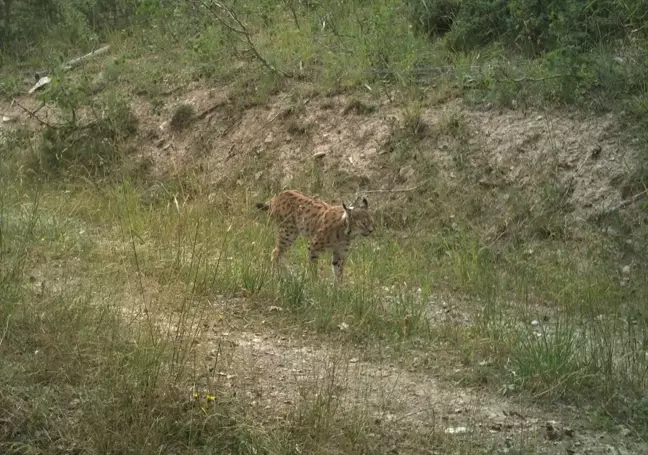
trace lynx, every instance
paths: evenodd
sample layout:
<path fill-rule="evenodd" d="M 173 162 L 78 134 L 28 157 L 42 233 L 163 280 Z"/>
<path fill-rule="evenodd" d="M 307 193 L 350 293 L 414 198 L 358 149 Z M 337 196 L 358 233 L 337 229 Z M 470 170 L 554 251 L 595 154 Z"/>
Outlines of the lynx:
<path fill-rule="evenodd" d="M 359 234 L 366 236 L 370 235 L 374 230 L 373 219 L 369 212 L 367 199 L 359 196 L 353 205 L 333 206 L 317 198 L 308 196 L 295 190 L 286 190 L 276 195 L 266 203 L 257 203 L 256 208 L 265 211 L 269 211 L 270 217 L 278 226 L 278 230 L 275 247 L 272 253 L 272 260 L 276 265 L 284 252 L 288 250 L 300 235 L 309 239 L 308 243 L 309 257 L 312 271 L 316 273 L 316 265 L 319 257 L 325 250 L 332 250 L 332 268 L 337 279 L 341 282 L 343 278 L 343 270 L 352 238 Z"/>

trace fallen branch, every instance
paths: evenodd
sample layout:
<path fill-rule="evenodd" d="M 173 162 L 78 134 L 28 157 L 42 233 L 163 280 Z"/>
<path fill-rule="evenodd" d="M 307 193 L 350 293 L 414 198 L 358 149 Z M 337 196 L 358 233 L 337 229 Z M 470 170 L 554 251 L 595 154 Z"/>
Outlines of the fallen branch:
<path fill-rule="evenodd" d="M 527 81 L 532 82 L 541 82 L 549 80 L 561 78 L 566 77 L 562 74 L 555 74 L 557 75 L 552 75 L 544 77 L 532 77 L 524 76 L 520 78 L 511 78 L 505 75 L 506 79 L 515 83 L 519 83 Z M 498 82 L 502 82 L 499 79 Z"/>
<path fill-rule="evenodd" d="M 84 61 L 97 56 L 104 54 L 109 50 L 110 46 L 107 45 L 102 47 L 80 57 L 75 58 L 71 60 L 62 65 L 62 69 L 67 70 L 71 69 L 76 66 L 77 66 Z"/>
<path fill-rule="evenodd" d="M 67 71 L 77 66 L 84 61 L 97 56 L 104 54 L 109 50 L 110 46 L 106 45 L 89 53 L 79 57 L 70 60 L 61 65 L 61 69 L 64 71 Z M 28 92 L 28 94 L 32 94 L 37 90 L 50 83 L 52 79 L 46 75 L 39 72 L 36 75 L 37 82 Z"/>
<path fill-rule="evenodd" d="M 532 77 L 525 75 L 519 78 L 514 78 L 509 76 L 506 72 L 504 68 L 500 66 L 497 68 L 507 81 L 517 83 L 519 83 L 527 81 L 532 82 L 541 82 L 554 79 L 566 77 L 562 74 L 558 74 L 550 75 L 543 77 Z M 497 82 L 503 82 L 500 78 Z"/>
<path fill-rule="evenodd" d="M 268 60 L 261 55 L 252 41 L 250 34 L 247 28 L 229 7 L 219 2 L 212 2 L 215 6 L 225 11 L 232 21 L 234 21 L 236 25 L 230 23 L 220 15 L 214 11 L 212 7 L 203 0 L 196 0 L 201 4 L 209 11 L 210 11 L 217 21 L 223 25 L 224 27 L 237 34 L 243 36 L 249 47 L 249 49 L 260 62 L 268 69 L 284 77 L 292 77 L 292 74 L 287 73 L 271 64 Z"/>
<path fill-rule="evenodd" d="M 208 115 L 222 107 L 228 103 L 227 99 L 223 100 L 220 100 L 213 105 L 202 112 L 196 116 L 196 119 L 201 120 L 207 117 Z"/>
<path fill-rule="evenodd" d="M 28 94 L 32 94 L 33 93 L 37 90 L 51 82 L 51 78 L 47 76 L 41 76 L 37 81 L 33 87 L 29 90 L 28 89 Z"/>
<path fill-rule="evenodd" d="M 636 194 L 628 199 L 626 199 L 610 210 L 610 212 L 623 208 L 635 202 L 641 198 L 642 197 L 648 194 L 648 189 L 646 189 Z"/>
<path fill-rule="evenodd" d="M 421 185 L 416 185 L 418 186 L 407 188 L 397 189 L 375 190 L 363 190 L 362 193 L 393 193 L 410 192 L 415 190 L 419 188 L 420 186 Z"/>

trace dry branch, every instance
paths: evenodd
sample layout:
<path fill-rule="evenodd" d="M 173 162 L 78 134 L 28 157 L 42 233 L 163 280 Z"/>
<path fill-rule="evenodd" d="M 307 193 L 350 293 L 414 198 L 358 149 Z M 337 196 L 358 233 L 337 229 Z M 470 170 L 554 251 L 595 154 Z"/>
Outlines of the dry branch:
<path fill-rule="evenodd" d="M 648 189 L 646 189 L 636 194 L 628 199 L 624 200 L 611 210 L 610 209 L 611 212 L 625 207 L 635 202 L 641 198 L 648 194 Z"/>
<path fill-rule="evenodd" d="M 89 53 L 79 57 L 72 59 L 61 65 L 61 70 L 67 71 L 77 66 L 84 61 L 97 56 L 104 54 L 109 50 L 110 46 L 106 45 Z M 28 94 L 31 94 L 37 90 L 51 82 L 51 78 L 44 74 L 36 74 L 38 80 L 34 86 L 28 91 Z"/>
<path fill-rule="evenodd" d="M 77 66 L 84 61 L 97 56 L 107 53 L 110 47 L 109 45 L 106 45 L 89 53 L 71 60 L 62 65 L 62 69 L 67 70 L 71 69 L 76 66 Z"/>
<path fill-rule="evenodd" d="M 296 27 L 298 28 L 296 29 L 301 29 L 296 12 L 292 0 L 285 0 L 285 2 L 290 10 Z"/>
<path fill-rule="evenodd" d="M 416 185 L 418 186 L 407 188 L 395 189 L 373 190 L 363 190 L 362 193 L 394 193 L 409 192 L 414 191 L 420 187 L 420 185 Z"/>
<path fill-rule="evenodd" d="M 252 41 L 251 36 L 247 28 L 231 9 L 222 3 L 214 1 L 213 5 L 223 10 L 230 19 L 229 21 L 219 14 L 209 5 L 203 0 L 196 0 L 201 4 L 209 11 L 210 11 L 217 21 L 227 29 L 243 37 L 249 47 L 249 51 L 267 68 L 273 72 L 285 77 L 292 77 L 292 75 L 276 67 L 272 64 L 264 57 L 260 53 Z M 235 24 L 230 23 L 232 20 Z"/>
<path fill-rule="evenodd" d="M 206 109 L 195 117 L 197 118 L 195 119 L 202 120 L 215 111 L 224 106 L 228 103 L 228 99 L 223 99 L 225 100 L 220 100 L 213 105 Z"/>
<path fill-rule="evenodd" d="M 15 104 L 21 109 L 30 117 L 34 119 L 40 123 L 41 125 L 46 126 L 51 128 L 53 126 L 36 115 L 45 105 L 45 103 L 43 103 L 34 111 L 32 111 L 28 109 L 22 105 L 14 98 L 11 102 Z"/>

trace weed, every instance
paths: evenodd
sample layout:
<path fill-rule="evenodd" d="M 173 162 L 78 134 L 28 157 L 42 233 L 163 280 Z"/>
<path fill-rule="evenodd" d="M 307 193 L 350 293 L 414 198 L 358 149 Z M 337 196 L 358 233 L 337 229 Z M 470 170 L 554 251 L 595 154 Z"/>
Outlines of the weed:
<path fill-rule="evenodd" d="M 307 135 L 311 128 L 310 124 L 302 122 L 296 119 L 293 119 L 288 123 L 287 128 L 287 132 L 292 135 L 299 136 Z"/>
<path fill-rule="evenodd" d="M 170 121 L 170 126 L 174 129 L 179 131 L 184 129 L 190 125 L 193 120 L 195 116 L 195 108 L 191 104 L 182 103 L 177 106 L 174 110 L 172 117 Z"/>
<path fill-rule="evenodd" d="M 464 115 L 460 112 L 456 111 L 452 111 L 441 118 L 437 126 L 438 132 L 441 134 L 446 134 L 461 140 L 466 141 L 470 134 L 470 130 Z"/>
<path fill-rule="evenodd" d="M 428 126 L 425 122 L 422 115 L 423 109 L 420 103 L 414 102 L 407 105 L 403 110 L 402 128 L 405 134 L 410 137 L 417 140 L 424 137 L 428 130 Z"/>
<path fill-rule="evenodd" d="M 346 115 L 350 113 L 353 113 L 357 115 L 368 115 L 376 111 L 377 107 L 372 104 L 368 104 L 358 99 L 354 98 L 348 102 L 343 111 L 343 114 Z"/>

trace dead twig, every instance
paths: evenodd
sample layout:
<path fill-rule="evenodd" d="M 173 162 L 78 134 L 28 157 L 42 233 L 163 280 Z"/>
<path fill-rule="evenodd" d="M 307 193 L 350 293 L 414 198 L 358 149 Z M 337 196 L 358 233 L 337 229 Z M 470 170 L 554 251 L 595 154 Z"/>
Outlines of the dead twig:
<path fill-rule="evenodd" d="M 6 320 L 5 327 L 2 335 L 0 338 L 0 346 L 1 346 L 5 338 L 8 331 L 9 324 L 9 320 L 11 315 L 9 315 Z"/>
<path fill-rule="evenodd" d="M 648 194 L 648 188 L 636 194 L 628 199 L 625 200 L 618 204 L 617 206 L 610 210 L 610 211 L 614 211 L 625 207 L 635 202 L 641 198 L 642 197 Z"/>
<path fill-rule="evenodd" d="M 507 80 L 510 81 L 517 83 L 526 82 L 524 81 L 533 82 L 540 82 L 553 79 L 561 78 L 566 77 L 562 74 L 555 74 L 557 75 L 553 75 L 544 77 L 536 78 L 524 76 L 520 78 L 511 78 L 507 76 L 506 77 Z M 497 82 L 501 82 L 501 79 L 500 81 Z"/>
<path fill-rule="evenodd" d="M 228 102 L 227 98 L 224 100 L 220 100 L 196 116 L 196 119 L 201 120 L 205 118 L 210 114 L 222 107 L 226 105 Z"/>
<path fill-rule="evenodd" d="M 29 110 L 21 104 L 14 98 L 11 102 L 15 104 L 26 113 L 29 117 L 33 118 L 37 121 L 42 125 L 51 128 L 57 128 L 50 124 L 36 115 L 45 105 L 45 103 L 43 103 L 34 111 Z"/>
<path fill-rule="evenodd" d="M 366 193 L 396 193 L 409 192 L 414 191 L 420 187 L 420 185 L 416 185 L 418 186 L 407 188 L 396 189 L 374 190 L 364 190 L 361 192 Z"/>
<path fill-rule="evenodd" d="M 285 0 L 286 5 L 287 5 L 291 12 L 295 25 L 298 30 L 300 29 L 300 25 L 298 19 L 292 0 Z"/>
<path fill-rule="evenodd" d="M 234 25 L 219 14 L 209 5 L 203 0 L 196 0 L 201 4 L 209 11 L 210 11 L 217 21 L 226 28 L 234 33 L 243 37 L 249 46 L 249 51 L 267 68 L 273 72 L 285 77 L 292 77 L 292 75 L 276 67 L 272 64 L 264 57 L 260 53 L 254 44 L 247 28 L 243 23 L 231 9 L 220 2 L 214 1 L 213 5 L 223 10 L 226 14 L 235 24 Z"/>

